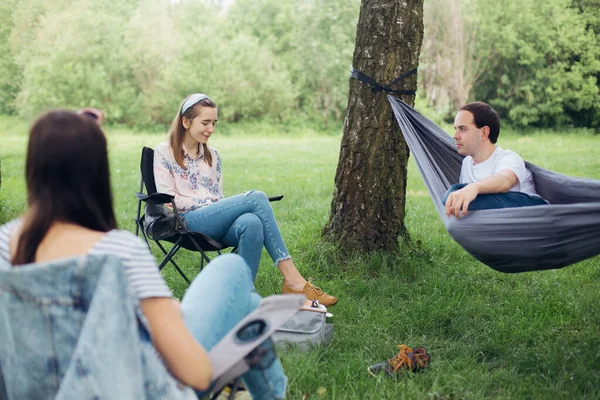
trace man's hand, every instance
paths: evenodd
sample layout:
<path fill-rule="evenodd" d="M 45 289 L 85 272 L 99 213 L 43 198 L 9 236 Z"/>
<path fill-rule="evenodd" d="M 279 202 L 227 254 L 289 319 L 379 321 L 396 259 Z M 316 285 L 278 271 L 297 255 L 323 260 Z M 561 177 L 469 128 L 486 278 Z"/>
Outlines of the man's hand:
<path fill-rule="evenodd" d="M 469 204 L 476 198 L 479 193 L 478 185 L 470 184 L 463 188 L 452 193 L 447 198 L 445 207 L 446 209 L 446 216 L 449 217 L 453 214 L 456 218 L 460 218 L 462 210 L 462 216 L 465 216 L 467 212 Z"/>

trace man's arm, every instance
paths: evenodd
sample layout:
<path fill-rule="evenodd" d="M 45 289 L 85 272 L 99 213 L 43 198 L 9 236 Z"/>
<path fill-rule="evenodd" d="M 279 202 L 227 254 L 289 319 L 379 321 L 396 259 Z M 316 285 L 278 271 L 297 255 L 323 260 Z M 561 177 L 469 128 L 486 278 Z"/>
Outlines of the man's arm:
<path fill-rule="evenodd" d="M 466 215 L 469 204 L 480 194 L 505 193 L 517 183 L 518 179 L 515 173 L 509 169 L 505 169 L 480 181 L 471 183 L 463 188 L 452 193 L 447 198 L 445 207 L 447 217 L 453 215 L 458 219 L 461 215 L 462 210 L 462 216 Z"/>

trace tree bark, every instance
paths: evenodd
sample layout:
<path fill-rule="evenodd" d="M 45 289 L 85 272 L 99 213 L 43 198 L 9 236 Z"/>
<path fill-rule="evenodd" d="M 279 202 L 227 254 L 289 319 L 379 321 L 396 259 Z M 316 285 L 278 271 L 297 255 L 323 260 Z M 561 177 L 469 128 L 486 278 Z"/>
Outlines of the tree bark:
<path fill-rule="evenodd" d="M 381 249 L 392 251 L 398 249 L 398 237 L 407 233 L 404 223 L 408 149 L 395 121 L 384 91 L 372 92 L 370 86 L 355 79 L 350 79 L 349 98 L 346 115 L 329 221 L 323 231 L 324 235 L 340 243 L 343 247 L 366 252 Z M 353 67 L 384 85 L 417 66 L 423 35 L 423 0 L 362 0 L 353 59 Z M 416 74 L 395 85 L 393 89 L 416 90 L 417 84 Z M 414 105 L 414 96 L 402 95 L 403 100 Z"/>

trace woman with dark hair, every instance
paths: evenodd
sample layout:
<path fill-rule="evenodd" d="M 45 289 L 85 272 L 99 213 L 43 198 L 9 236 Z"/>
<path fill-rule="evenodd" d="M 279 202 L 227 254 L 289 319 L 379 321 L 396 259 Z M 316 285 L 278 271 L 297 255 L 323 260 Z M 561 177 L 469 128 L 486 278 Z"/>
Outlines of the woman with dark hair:
<path fill-rule="evenodd" d="M 335 305 L 337 298 L 326 293 L 311 283 L 306 281 L 297 269 L 286 247 L 268 199 L 264 193 L 254 190 L 226 198 L 223 194 L 222 161 L 219 152 L 206 144 L 214 131 L 217 120 L 217 106 L 207 95 L 197 93 L 187 97 L 180 106 L 174 119 L 169 134 L 169 141 L 160 144 L 155 148 L 154 167 L 155 182 L 158 191 L 175 196 L 175 202 L 185 221 L 189 230 L 205 234 L 229 246 L 237 246 L 239 255 L 243 257 L 251 269 L 253 277 L 256 277 L 263 245 L 283 276 L 282 293 L 302 294 L 310 300 L 317 300 L 325 306 Z"/>
<path fill-rule="evenodd" d="M 32 263 L 42 263 L 66 258 L 108 254 L 119 256 L 130 285 L 151 328 L 152 343 L 176 379 L 199 390 L 207 390 L 211 381 L 211 366 L 207 351 L 212 347 L 245 316 L 256 308 L 261 298 L 253 290 L 253 278 L 246 263 L 238 255 L 227 255 L 216 258 L 195 279 L 180 304 L 173 300 L 171 292 L 160 275 L 154 258 L 143 241 L 129 232 L 118 230 L 114 213 L 110 183 L 106 139 L 96 120 L 69 111 L 57 110 L 41 116 L 31 128 L 27 153 L 26 170 L 28 209 L 23 216 L 0 227 L 0 260 L 16 268 L 23 268 Z M 285 397 L 286 380 L 280 362 L 276 359 L 266 370 L 251 370 L 242 378 L 254 399 L 271 399 Z"/>

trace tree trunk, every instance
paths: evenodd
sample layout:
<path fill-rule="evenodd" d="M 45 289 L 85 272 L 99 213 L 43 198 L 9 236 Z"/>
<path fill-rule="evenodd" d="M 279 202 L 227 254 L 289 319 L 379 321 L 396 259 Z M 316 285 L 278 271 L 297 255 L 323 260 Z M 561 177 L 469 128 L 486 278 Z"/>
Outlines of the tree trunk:
<path fill-rule="evenodd" d="M 344 247 L 365 252 L 380 249 L 397 250 L 399 235 L 407 235 L 404 223 L 408 149 L 395 121 L 384 91 L 373 93 L 370 86 L 355 79 L 350 79 L 349 99 L 346 115 L 329 221 L 323 231 L 324 235 L 337 241 Z M 383 85 L 417 66 L 423 35 L 423 0 L 362 0 L 352 66 Z M 398 89 L 416 90 L 416 75 L 412 75 L 392 88 Z M 403 100 L 413 106 L 415 97 L 403 95 Z"/>

